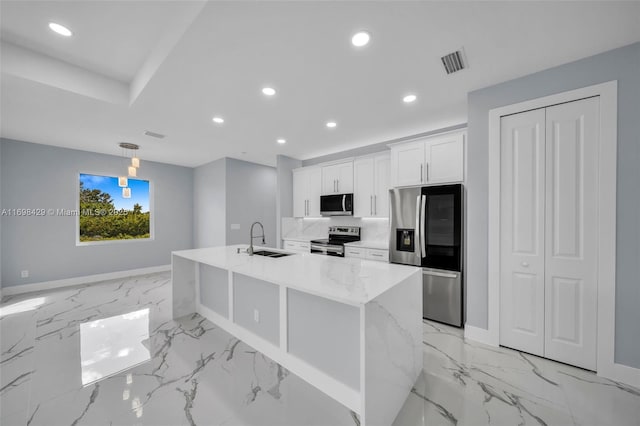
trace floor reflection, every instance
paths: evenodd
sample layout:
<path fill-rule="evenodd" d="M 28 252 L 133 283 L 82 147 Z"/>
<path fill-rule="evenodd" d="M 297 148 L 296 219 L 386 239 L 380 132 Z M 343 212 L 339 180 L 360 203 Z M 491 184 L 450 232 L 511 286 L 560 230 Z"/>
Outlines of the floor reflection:
<path fill-rule="evenodd" d="M 94 382 L 150 360 L 149 335 L 149 308 L 80 324 L 80 341 L 82 376 L 82 384 L 85 386 Z"/>

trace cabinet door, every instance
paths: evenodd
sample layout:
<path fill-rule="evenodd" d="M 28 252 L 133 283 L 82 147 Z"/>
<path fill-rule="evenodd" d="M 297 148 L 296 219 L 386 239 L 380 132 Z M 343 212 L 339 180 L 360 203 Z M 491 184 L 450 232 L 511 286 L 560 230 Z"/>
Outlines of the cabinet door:
<path fill-rule="evenodd" d="M 293 171 L 293 217 L 304 217 L 306 214 L 306 205 L 307 199 L 306 195 L 307 189 L 308 172 L 304 169 L 301 169 Z"/>
<path fill-rule="evenodd" d="M 382 156 L 374 157 L 375 171 L 374 180 L 375 184 L 374 201 L 374 215 L 377 217 L 389 217 L 389 200 L 390 178 L 390 155 L 386 155 Z"/>
<path fill-rule="evenodd" d="M 322 191 L 322 195 L 328 195 L 337 193 L 337 183 L 339 175 L 338 166 L 334 165 L 322 167 L 321 172 L 322 186 L 321 184 Z"/>
<path fill-rule="evenodd" d="M 354 193 L 354 179 L 353 162 L 349 160 L 349 162 L 336 165 L 337 181 L 337 193 L 341 194 L 346 193 Z"/>
<path fill-rule="evenodd" d="M 425 153 L 426 157 L 425 172 L 425 182 L 430 183 L 440 183 L 459 182 L 463 181 L 464 163 L 464 133 L 453 133 L 455 134 L 443 135 L 428 139 L 425 144 Z"/>
<path fill-rule="evenodd" d="M 308 201 L 308 217 L 321 217 L 320 212 L 320 200 L 322 184 L 322 169 L 318 167 L 314 167 L 307 170 L 307 186 L 306 197 Z"/>
<path fill-rule="evenodd" d="M 398 145 L 391 148 L 391 183 L 393 187 L 409 186 L 414 185 L 418 185 L 424 182 L 424 171 L 425 147 L 423 141 L 415 142 Z"/>
<path fill-rule="evenodd" d="M 359 217 L 370 217 L 374 215 L 374 197 L 375 193 L 374 186 L 375 181 L 374 172 L 374 158 L 370 157 L 355 160 L 353 164 L 354 176 L 354 216 Z"/>

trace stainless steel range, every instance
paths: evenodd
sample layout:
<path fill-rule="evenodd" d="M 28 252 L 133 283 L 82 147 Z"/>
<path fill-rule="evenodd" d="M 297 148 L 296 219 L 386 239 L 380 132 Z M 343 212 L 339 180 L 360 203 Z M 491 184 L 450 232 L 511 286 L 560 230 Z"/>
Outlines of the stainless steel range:
<path fill-rule="evenodd" d="M 345 256 L 344 244 L 349 242 L 360 241 L 361 228 L 353 226 L 333 226 L 329 228 L 329 238 L 327 239 L 311 240 L 311 253 L 342 257 Z"/>

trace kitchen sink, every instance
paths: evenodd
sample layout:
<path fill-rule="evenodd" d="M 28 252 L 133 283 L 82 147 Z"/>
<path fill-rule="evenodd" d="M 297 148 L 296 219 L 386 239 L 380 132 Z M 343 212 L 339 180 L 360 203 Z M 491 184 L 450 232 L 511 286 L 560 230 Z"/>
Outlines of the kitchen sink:
<path fill-rule="evenodd" d="M 257 250 L 252 254 L 256 255 L 274 258 L 278 258 L 292 255 L 294 253 L 289 253 L 279 252 L 264 250 Z"/>

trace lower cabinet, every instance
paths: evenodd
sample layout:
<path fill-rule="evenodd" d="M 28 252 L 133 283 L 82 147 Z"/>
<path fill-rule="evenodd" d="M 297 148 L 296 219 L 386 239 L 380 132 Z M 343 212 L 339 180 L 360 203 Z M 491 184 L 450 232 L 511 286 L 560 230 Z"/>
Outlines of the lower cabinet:
<path fill-rule="evenodd" d="M 389 254 L 388 250 L 367 248 L 359 247 L 345 247 L 345 257 L 358 258 L 370 260 L 388 262 L 389 258 Z"/>
<path fill-rule="evenodd" d="M 283 249 L 290 251 L 293 251 L 303 253 L 310 253 L 310 243 L 308 242 L 297 241 L 291 240 L 284 240 Z"/>

